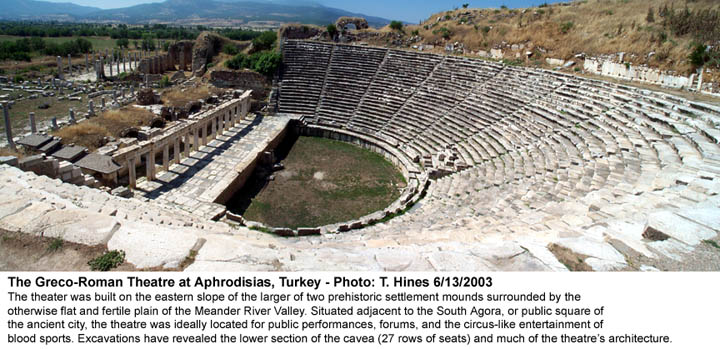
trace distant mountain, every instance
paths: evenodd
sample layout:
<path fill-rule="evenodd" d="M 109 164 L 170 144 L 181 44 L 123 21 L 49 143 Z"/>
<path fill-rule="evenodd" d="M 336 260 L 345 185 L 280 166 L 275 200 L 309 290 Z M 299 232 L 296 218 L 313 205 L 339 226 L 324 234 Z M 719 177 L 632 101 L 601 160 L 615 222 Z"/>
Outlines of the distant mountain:
<path fill-rule="evenodd" d="M 323 25 L 334 22 L 339 16 L 365 16 L 371 26 L 386 26 L 390 21 L 386 19 L 377 17 L 369 17 L 338 9 L 326 7 L 310 1 L 291 1 L 287 0 L 265 1 L 215 0 L 168 0 L 161 3 L 155 3 L 143 4 L 125 8 L 104 10 L 88 14 L 84 18 L 91 20 L 115 20 L 130 23 L 140 23 L 152 21 L 172 21 L 186 19 L 199 19 L 203 18 L 222 19 L 241 19 L 247 22 L 253 21 L 298 22 L 309 24 Z"/>
<path fill-rule="evenodd" d="M 385 18 L 371 17 L 321 5 L 311 0 L 257 0 L 253 1 L 241 0 L 169 0 L 159 3 L 149 3 L 123 8 L 105 10 L 92 7 L 85 7 L 67 3 L 57 3 L 28 0 L 0 0 L 0 19 L 42 19 L 50 15 L 57 16 L 64 15 L 67 20 L 89 21 L 120 22 L 132 24 L 153 22 L 196 21 L 211 19 L 215 22 L 226 20 L 236 23 L 240 20 L 245 23 L 252 22 L 271 22 L 286 23 L 295 22 L 322 25 L 334 22 L 339 16 L 361 16 L 366 18 L 371 26 L 380 27 L 391 22 Z"/>
<path fill-rule="evenodd" d="M 93 7 L 82 6 L 71 3 L 60 3 L 29 0 L 2 0 L 0 3 L 0 19 L 13 19 L 36 18 L 51 16 L 70 16 L 74 17 L 83 16 L 100 10 L 99 8 Z"/>

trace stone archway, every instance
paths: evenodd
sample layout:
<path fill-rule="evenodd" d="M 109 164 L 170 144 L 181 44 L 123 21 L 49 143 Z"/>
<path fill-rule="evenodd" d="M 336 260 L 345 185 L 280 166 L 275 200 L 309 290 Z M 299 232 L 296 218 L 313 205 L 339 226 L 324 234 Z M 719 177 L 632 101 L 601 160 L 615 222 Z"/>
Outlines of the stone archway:
<path fill-rule="evenodd" d="M 369 28 L 368 22 L 365 18 L 357 17 L 344 17 L 339 18 L 336 22 L 336 26 L 339 31 L 344 31 L 349 24 L 353 24 L 357 30 Z"/>

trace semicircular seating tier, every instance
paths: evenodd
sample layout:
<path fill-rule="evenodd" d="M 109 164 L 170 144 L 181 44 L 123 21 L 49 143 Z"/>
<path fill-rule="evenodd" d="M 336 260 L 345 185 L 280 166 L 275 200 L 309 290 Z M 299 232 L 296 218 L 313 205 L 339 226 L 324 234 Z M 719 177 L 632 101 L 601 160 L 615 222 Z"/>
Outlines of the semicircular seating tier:
<path fill-rule="evenodd" d="M 509 66 L 478 59 L 370 47 L 292 40 L 283 43 L 284 60 L 279 81 L 278 112 L 303 115 L 308 124 L 359 133 L 391 144 L 417 162 L 435 181 L 420 206 L 380 227 L 366 228 L 387 238 L 396 226 L 400 235 L 409 229 L 430 230 L 464 229 L 474 236 L 493 234 L 541 237 L 575 248 L 578 242 L 599 248 L 580 251 L 593 257 L 613 239 L 649 257 L 665 250 L 671 258 L 679 246 L 669 246 L 669 239 L 646 239 L 640 235 L 650 225 L 666 231 L 676 242 L 694 245 L 720 228 L 719 174 L 720 170 L 720 108 L 657 92 L 540 69 Z M 623 260 L 596 257 L 599 269 L 605 263 L 615 267 Z M 672 230 L 678 224 L 694 227 L 699 233 L 686 233 Z M 651 243 L 668 245 L 646 248 Z"/>

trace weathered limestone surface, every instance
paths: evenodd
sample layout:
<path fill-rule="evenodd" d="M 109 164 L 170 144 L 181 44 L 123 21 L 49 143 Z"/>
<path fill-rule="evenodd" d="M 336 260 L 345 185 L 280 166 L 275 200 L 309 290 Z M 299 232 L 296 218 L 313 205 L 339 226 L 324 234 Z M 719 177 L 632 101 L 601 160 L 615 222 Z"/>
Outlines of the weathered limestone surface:
<path fill-rule="evenodd" d="M 159 227 L 153 224 L 127 222 L 120 227 L 107 244 L 109 250 L 121 250 L 126 252 L 126 260 L 139 268 L 145 268 L 159 266 L 170 268 L 177 267 L 187 257 L 198 241 L 197 231 L 193 229 L 174 227 Z"/>

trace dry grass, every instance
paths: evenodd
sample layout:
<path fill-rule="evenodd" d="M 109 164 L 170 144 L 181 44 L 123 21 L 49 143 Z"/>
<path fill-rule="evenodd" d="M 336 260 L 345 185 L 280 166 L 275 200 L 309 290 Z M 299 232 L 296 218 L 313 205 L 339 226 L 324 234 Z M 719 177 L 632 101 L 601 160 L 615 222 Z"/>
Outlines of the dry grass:
<path fill-rule="evenodd" d="M 130 127 L 148 126 L 155 117 L 153 113 L 144 109 L 129 107 L 116 110 L 108 111 L 95 118 L 87 120 L 72 126 L 65 127 L 52 134 L 62 138 L 62 144 L 76 144 L 87 148 L 92 151 L 104 145 L 104 137 L 111 137 L 119 138 L 122 131 Z"/>
<path fill-rule="evenodd" d="M 523 9 L 461 9 L 435 14 L 419 26 L 407 26 L 404 31 L 409 34 L 416 29 L 423 38 L 425 43 L 437 45 L 439 51 L 448 42 L 462 42 L 468 50 L 476 51 L 516 44 L 525 44 L 525 50 L 534 51 L 536 59 L 542 61 L 548 57 L 567 59 L 578 53 L 584 53 L 593 56 L 626 52 L 626 59 L 635 64 L 642 64 L 661 69 L 688 73 L 691 68 L 687 60 L 693 38 L 689 36 L 677 37 L 664 27 L 657 11 L 663 4 L 672 4 L 671 0 L 588 0 L 572 2 L 565 5 L 559 4 Z M 720 8 L 717 0 L 698 0 L 686 3 L 691 10 L 699 8 L 706 9 Z M 645 18 L 651 6 L 655 11 L 655 23 L 648 23 Z M 453 34 L 448 40 L 443 39 L 438 30 L 445 27 Z M 676 11 L 684 6 L 685 2 L 675 1 Z M 562 26 L 567 23 L 572 23 L 572 28 L 563 31 Z M 648 58 L 649 52 L 655 52 L 654 57 Z M 666 34 L 667 40 L 661 40 Z"/>
<path fill-rule="evenodd" d="M 24 157 L 26 155 L 25 154 L 18 151 L 14 151 L 9 148 L 5 147 L 1 148 L 0 149 L 0 156 L 13 156 L 19 159 Z"/>
<path fill-rule="evenodd" d="M 196 86 L 186 89 L 174 88 L 163 92 L 161 99 L 163 104 L 174 107 L 184 107 L 188 102 L 200 100 L 204 100 L 213 95 L 221 94 L 223 90 L 204 85 L 202 86 Z"/>

